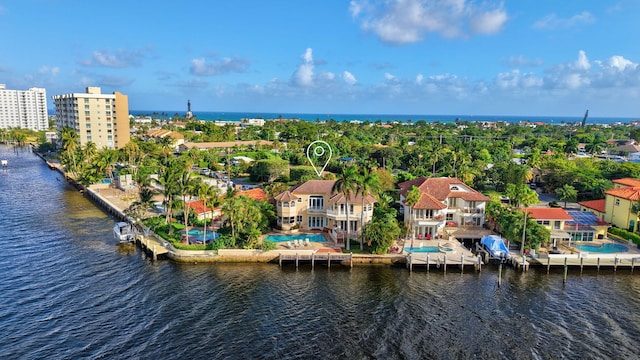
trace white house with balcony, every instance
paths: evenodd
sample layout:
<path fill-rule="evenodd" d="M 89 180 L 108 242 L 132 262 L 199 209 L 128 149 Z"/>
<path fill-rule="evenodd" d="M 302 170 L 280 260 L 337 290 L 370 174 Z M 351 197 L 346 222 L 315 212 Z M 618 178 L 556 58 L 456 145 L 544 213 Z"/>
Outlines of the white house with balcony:
<path fill-rule="evenodd" d="M 410 226 L 412 238 L 429 239 L 442 235 L 445 227 L 469 227 L 482 226 L 485 220 L 485 205 L 490 199 L 457 179 L 448 177 L 434 178 L 419 177 L 399 184 L 400 190 L 400 202 L 403 207 L 405 225 Z M 414 185 L 420 190 L 420 197 L 414 206 L 410 208 L 406 202 L 407 194 Z"/>
<path fill-rule="evenodd" d="M 347 199 L 342 193 L 337 193 L 331 190 L 337 180 L 310 180 L 302 184 L 293 187 L 275 197 L 278 226 L 283 230 L 299 229 L 304 230 L 336 230 L 339 238 L 346 232 L 348 226 L 351 237 L 356 237 L 362 229 L 362 217 L 364 213 L 364 225 L 372 219 L 375 199 L 370 193 L 364 197 L 364 209 L 363 205 L 363 197 L 359 194 L 350 194 Z M 347 223 L 347 212 L 349 218 Z"/>

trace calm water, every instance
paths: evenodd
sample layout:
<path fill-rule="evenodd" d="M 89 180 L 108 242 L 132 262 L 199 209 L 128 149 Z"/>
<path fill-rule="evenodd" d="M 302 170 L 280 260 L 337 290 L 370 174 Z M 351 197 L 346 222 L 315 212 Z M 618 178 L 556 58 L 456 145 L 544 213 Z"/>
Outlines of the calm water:
<path fill-rule="evenodd" d="M 179 265 L 166 260 L 153 263 L 135 248 L 119 247 L 111 234 L 113 220 L 60 180 L 60 176 L 43 165 L 42 161 L 28 151 L 16 152 L 0 145 L 0 157 L 9 159 L 9 171 L 0 171 L 0 223 L 2 250 L 0 258 L 0 358 L 5 359 L 134 359 L 292 359 L 296 358 L 361 359 L 634 359 L 640 351 L 640 275 L 621 271 L 570 275 L 565 286 L 559 273 L 548 275 L 541 270 L 523 274 L 507 269 L 502 287 L 498 288 L 496 271 L 485 268 L 482 273 L 459 274 L 458 270 L 407 273 L 407 269 L 386 267 L 324 268 L 294 270 L 293 265 L 280 269 L 275 264 L 209 265 Z"/>
<path fill-rule="evenodd" d="M 401 122 L 415 122 L 419 121 L 449 123 L 457 120 L 466 121 L 504 121 L 512 123 L 516 123 L 525 121 L 538 122 L 560 125 L 560 124 L 582 122 L 584 113 L 578 114 L 574 117 L 566 116 L 524 116 L 465 114 L 431 115 L 409 114 L 343 114 L 309 113 L 281 113 L 233 112 L 206 112 L 194 111 L 192 115 L 201 120 L 209 120 L 240 121 L 244 118 L 282 119 L 298 119 L 306 121 L 325 121 L 334 120 L 339 122 L 356 120 L 373 122 L 380 121 L 384 123 L 396 121 Z M 165 119 L 175 116 L 185 116 L 187 110 L 173 111 L 131 110 L 131 115 L 138 116 L 153 116 L 158 118 Z M 603 124 L 626 123 L 639 120 L 636 118 L 607 117 L 588 116 L 587 124 Z"/>

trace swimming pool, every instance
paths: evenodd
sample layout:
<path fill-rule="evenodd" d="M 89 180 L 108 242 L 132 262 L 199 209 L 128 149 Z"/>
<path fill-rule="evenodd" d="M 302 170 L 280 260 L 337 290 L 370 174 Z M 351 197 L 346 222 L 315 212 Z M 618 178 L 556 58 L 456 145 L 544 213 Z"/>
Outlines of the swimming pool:
<path fill-rule="evenodd" d="M 200 229 L 190 229 L 188 233 L 189 235 L 189 242 L 192 243 L 202 243 L 204 238 L 204 231 Z M 216 239 L 220 236 L 220 234 L 214 231 L 211 230 L 206 232 L 206 242 L 209 242 Z"/>
<path fill-rule="evenodd" d="M 263 239 L 273 242 L 285 242 L 289 241 L 300 240 L 304 241 L 305 239 L 309 239 L 310 242 L 326 242 L 326 238 L 321 234 L 293 234 L 289 235 L 268 235 Z"/>
<path fill-rule="evenodd" d="M 409 249 L 409 252 L 422 253 L 436 253 L 440 252 L 440 248 L 437 246 L 424 246 L 420 247 L 414 247 L 413 249 Z"/>
<path fill-rule="evenodd" d="M 608 243 L 602 244 L 588 244 L 590 245 L 584 244 L 576 245 L 576 248 L 582 251 L 588 252 L 599 253 L 609 253 L 628 252 L 629 249 L 625 246 L 620 244 Z"/>

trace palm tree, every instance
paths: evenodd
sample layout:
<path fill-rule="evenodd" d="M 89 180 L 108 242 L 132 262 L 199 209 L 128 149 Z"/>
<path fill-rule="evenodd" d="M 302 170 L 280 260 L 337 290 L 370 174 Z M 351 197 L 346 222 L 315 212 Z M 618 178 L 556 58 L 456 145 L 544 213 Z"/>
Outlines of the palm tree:
<path fill-rule="evenodd" d="M 178 193 L 177 185 L 178 173 L 178 168 L 173 160 L 171 161 L 160 168 L 160 172 L 158 180 L 162 188 L 163 199 L 163 203 L 165 207 L 165 219 L 166 223 L 169 227 L 169 234 L 171 234 L 173 228 L 171 224 L 173 209 L 175 205 L 175 198 Z"/>
<path fill-rule="evenodd" d="M 189 240 L 189 235 L 188 220 L 190 208 L 187 199 L 192 194 L 197 193 L 198 184 L 201 181 L 197 178 L 192 177 L 191 173 L 186 169 L 181 169 L 181 170 L 177 177 L 177 189 L 181 196 L 183 204 L 183 212 L 185 229 L 186 239 L 188 244 Z"/>
<path fill-rule="evenodd" d="M 528 206 L 535 204 L 539 201 L 537 192 L 531 189 L 525 184 L 520 185 L 521 191 L 520 202 L 524 207 L 524 221 L 522 238 L 521 247 L 520 251 L 521 255 L 524 255 L 524 248 L 526 229 L 527 220 Z"/>
<path fill-rule="evenodd" d="M 568 207 L 567 206 L 567 202 L 570 201 L 574 201 L 577 199 L 577 195 L 578 195 L 577 191 L 573 186 L 568 184 L 565 184 L 561 187 L 556 189 L 555 192 L 558 197 L 559 200 L 563 200 L 564 202 L 564 208 Z"/>
<path fill-rule="evenodd" d="M 346 245 L 346 250 L 349 251 L 350 249 L 350 239 L 349 198 L 351 194 L 356 192 L 356 183 L 358 175 L 357 171 L 355 166 L 350 166 L 342 169 L 342 172 L 332 187 L 332 192 L 342 193 L 345 199 L 346 215 L 346 237 L 345 241 Z"/>
<path fill-rule="evenodd" d="M 360 226 L 362 230 L 364 227 L 365 203 L 365 197 L 372 192 L 376 192 L 379 190 L 380 186 L 378 175 L 375 173 L 371 173 L 368 168 L 364 168 L 362 175 L 358 176 L 356 180 L 356 192 L 360 194 L 361 198 L 361 221 Z M 361 231 L 362 234 L 360 242 L 360 250 L 363 251 L 364 235 L 365 235 L 363 231 Z"/>
<path fill-rule="evenodd" d="M 417 204 L 421 197 L 421 192 L 419 188 L 415 186 L 412 186 L 406 195 L 405 199 L 405 203 L 409 208 L 409 220 L 407 224 L 407 237 L 410 231 L 412 239 L 413 241 L 413 232 L 412 228 L 413 220 L 413 207 Z"/>
<path fill-rule="evenodd" d="M 64 151 L 63 157 L 69 160 L 70 170 L 73 175 L 77 169 L 76 152 L 79 147 L 79 136 L 77 132 L 72 128 L 68 127 L 64 127 L 61 132 L 61 138 L 63 153 Z"/>
<path fill-rule="evenodd" d="M 204 182 L 201 182 L 197 190 L 198 196 L 203 202 L 205 208 L 208 207 L 210 208 L 212 212 L 211 223 L 212 229 L 214 221 L 213 212 L 214 208 L 218 205 L 219 201 L 218 194 L 218 190 L 217 186 L 213 186 L 208 184 Z M 207 223 L 205 218 L 205 221 L 203 237 L 206 243 L 207 227 Z"/>

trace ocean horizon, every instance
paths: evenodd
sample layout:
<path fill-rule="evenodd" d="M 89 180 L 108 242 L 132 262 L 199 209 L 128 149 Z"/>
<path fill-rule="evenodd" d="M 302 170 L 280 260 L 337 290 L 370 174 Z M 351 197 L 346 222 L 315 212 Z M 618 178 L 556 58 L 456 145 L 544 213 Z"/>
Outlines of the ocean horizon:
<path fill-rule="evenodd" d="M 239 122 L 245 118 L 261 118 L 266 120 L 283 119 L 296 119 L 306 121 L 325 121 L 334 120 L 338 122 L 352 121 L 373 122 L 379 121 L 383 123 L 392 122 L 399 122 L 403 123 L 419 121 L 449 123 L 457 120 L 474 122 L 483 121 L 495 122 L 504 121 L 511 123 L 517 123 L 525 121 L 534 122 L 540 122 L 552 124 L 561 124 L 582 122 L 584 116 L 521 116 L 499 115 L 429 115 L 407 114 L 362 114 L 296 113 L 250 112 L 216 112 L 194 111 L 193 114 L 198 120 L 214 121 L 218 120 Z M 640 120 L 640 118 L 620 117 L 612 116 L 608 117 L 587 117 L 587 124 L 604 124 L 627 123 Z M 130 110 L 130 114 L 136 116 L 156 116 L 169 118 L 177 114 L 183 116 L 187 113 L 183 111 Z"/>
<path fill-rule="evenodd" d="M 511 123 L 530 122 L 539 122 L 557 125 L 582 122 L 584 116 L 533 116 L 511 115 L 475 115 L 469 114 L 465 115 L 437 114 L 426 115 L 414 114 L 341 114 L 319 113 L 291 113 L 259 112 L 230 112 L 208 111 L 193 111 L 193 115 L 200 120 L 211 121 L 225 121 L 238 122 L 246 118 L 252 119 L 259 118 L 267 120 L 286 119 L 294 119 L 313 122 L 333 120 L 339 122 L 355 121 L 368 122 L 374 122 L 379 121 L 383 123 L 394 122 L 402 123 L 424 121 L 431 123 L 436 122 L 446 123 L 458 121 L 480 122 L 484 121 L 493 122 L 503 121 Z M 626 124 L 636 121 L 640 121 L 640 117 L 625 117 L 609 116 L 603 117 L 589 116 L 586 124 L 613 124 L 617 123 Z M 151 116 L 161 118 L 171 118 L 176 115 L 185 116 L 186 111 L 148 110 L 130 110 L 129 113 L 134 116 Z M 54 109 L 49 109 L 49 115 L 55 115 Z"/>

